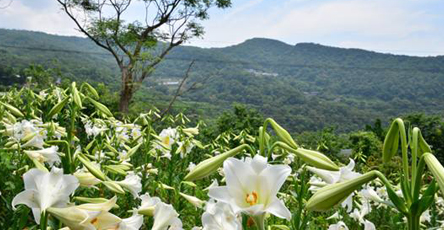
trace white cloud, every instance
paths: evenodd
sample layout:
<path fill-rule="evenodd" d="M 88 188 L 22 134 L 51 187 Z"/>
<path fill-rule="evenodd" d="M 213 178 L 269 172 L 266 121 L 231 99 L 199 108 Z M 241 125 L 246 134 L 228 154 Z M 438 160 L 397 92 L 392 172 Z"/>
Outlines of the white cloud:
<path fill-rule="evenodd" d="M 230 18 L 237 15 L 235 14 L 238 14 L 244 12 L 249 9 L 250 9 L 255 6 L 259 5 L 264 0 L 250 0 L 248 2 L 238 6 L 237 7 L 236 2 L 233 2 L 234 5 L 232 7 L 233 10 L 229 11 L 230 12 L 223 17 L 225 18 Z"/>
<path fill-rule="evenodd" d="M 205 38 L 210 41 L 221 41 L 240 42 L 252 37 L 265 37 L 277 39 L 293 44 L 299 42 L 314 42 L 337 46 L 345 46 L 349 47 L 354 45 L 358 48 L 375 49 L 379 50 L 400 53 L 404 50 L 413 55 L 426 54 L 437 55 L 435 44 L 444 44 L 444 27 L 436 22 L 442 20 L 441 16 L 427 12 L 427 7 L 414 7 L 418 0 L 393 0 L 389 1 L 383 0 L 345 0 L 319 1 L 290 0 L 264 10 L 246 14 L 237 14 L 236 17 L 214 19 L 204 24 L 207 31 Z M 205 46 L 215 46 L 215 43 L 208 43 L 204 41 L 192 43 Z M 225 46 L 226 44 L 216 42 L 216 46 Z"/>
<path fill-rule="evenodd" d="M 74 23 L 60 10 L 60 8 L 55 1 L 51 1 L 53 4 L 46 4 L 46 7 L 36 7 L 32 5 L 25 4 L 21 1 L 15 0 L 10 6 L 4 9 L 0 10 L 0 28 L 21 29 L 37 31 L 41 31 L 54 34 L 69 35 L 82 35 L 74 29 L 75 27 Z"/>
<path fill-rule="evenodd" d="M 335 46 L 363 48 L 373 50 L 416 55 L 443 54 L 436 47 L 444 47 L 444 26 L 441 22 L 444 18 L 439 14 L 441 10 L 432 8 L 440 4 L 438 0 L 332 0 L 325 1 L 295 0 L 278 1 L 266 0 L 247 0 L 245 1 L 233 1 L 233 8 L 224 10 L 212 9 L 210 13 L 210 20 L 203 22 L 206 32 L 203 40 L 194 39 L 190 44 L 208 47 L 219 47 L 236 44 L 253 37 L 266 37 L 280 40 L 292 44 L 299 42 L 313 42 Z M 80 32 L 76 31 L 74 23 L 61 11 L 59 6 L 55 0 L 38 0 L 41 5 L 37 5 L 31 0 L 14 0 L 11 6 L 0 11 L 0 27 L 42 31 L 55 34 L 83 36 Z M 131 9 L 131 15 L 136 15 L 144 7 L 140 4 Z M 136 19 L 131 16 L 128 20 Z"/>
<path fill-rule="evenodd" d="M 332 33 L 354 33 L 366 36 L 390 36 L 403 37 L 416 32 L 423 32 L 431 29 L 428 25 L 421 22 L 421 18 L 428 17 L 422 11 L 414 12 L 403 9 L 400 5 L 391 3 L 387 1 L 348 0 L 346 1 L 340 1 L 326 2 L 326 3 L 313 6 L 303 7 L 288 11 L 269 32 L 270 35 L 289 36 L 309 34 L 312 35 L 328 35 Z"/>

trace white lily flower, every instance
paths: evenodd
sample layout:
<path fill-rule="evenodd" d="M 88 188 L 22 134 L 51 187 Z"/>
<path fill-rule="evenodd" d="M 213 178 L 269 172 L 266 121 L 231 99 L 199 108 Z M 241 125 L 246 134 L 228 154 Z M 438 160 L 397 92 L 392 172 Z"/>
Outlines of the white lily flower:
<path fill-rule="evenodd" d="M 4 123 L 5 128 L 4 133 L 6 135 L 10 136 L 16 140 L 17 141 L 21 139 L 21 135 L 20 137 L 19 135 L 21 131 L 21 123 L 10 124 Z"/>
<path fill-rule="evenodd" d="M 133 139 L 136 139 L 141 136 L 142 132 L 141 134 L 141 130 L 140 126 L 136 125 L 131 129 L 131 133 L 130 133 Z"/>
<path fill-rule="evenodd" d="M 243 161 L 234 158 L 230 158 L 225 161 L 223 167 L 226 178 L 226 186 L 222 186 L 210 188 L 209 193 L 210 197 L 222 202 L 229 203 L 233 208 L 234 212 L 242 211 L 253 216 L 263 215 L 267 212 L 281 218 L 291 219 L 291 214 L 282 201 L 277 198 L 277 194 L 284 182 L 291 172 L 291 167 L 284 165 L 271 165 L 267 164 L 267 159 L 257 154 L 253 159 L 247 158 Z"/>
<path fill-rule="evenodd" d="M 371 222 L 365 219 L 364 220 L 365 215 L 366 215 L 371 212 L 371 206 L 370 204 L 365 198 L 360 208 L 360 210 L 356 209 L 354 209 L 353 213 L 350 214 L 350 216 L 361 224 L 364 225 L 364 230 L 374 230 L 376 229 L 374 224 Z"/>
<path fill-rule="evenodd" d="M 98 135 L 100 135 L 108 129 L 106 127 L 98 126 L 95 125 L 90 122 L 87 122 L 84 127 L 85 129 L 85 131 L 88 137 L 92 136 L 95 137 Z"/>
<path fill-rule="evenodd" d="M 347 213 L 350 213 L 352 211 L 353 207 L 353 197 L 355 193 L 353 192 L 341 203 L 341 207 L 346 208 Z"/>
<path fill-rule="evenodd" d="M 178 218 L 174 219 L 174 220 L 168 229 L 169 230 L 183 230 L 183 226 L 182 221 Z"/>
<path fill-rule="evenodd" d="M 360 191 L 360 194 L 365 198 L 372 201 L 380 203 L 386 203 L 378 194 L 371 186 L 367 186 L 366 188 Z"/>
<path fill-rule="evenodd" d="M 143 194 L 145 195 L 140 196 L 141 200 L 142 200 L 141 204 L 137 210 L 138 213 L 140 214 L 152 216 L 154 213 L 155 208 L 158 203 L 161 203 L 161 200 L 157 197 L 152 197 L 147 193 Z"/>
<path fill-rule="evenodd" d="M 117 181 L 116 183 L 120 185 L 130 191 L 130 192 L 134 197 L 138 197 L 140 192 L 142 191 L 142 189 L 141 178 L 133 172 L 129 172 L 123 181 Z"/>
<path fill-rule="evenodd" d="M 12 202 L 12 206 L 14 207 L 19 204 L 24 204 L 32 209 L 35 221 L 38 223 L 40 222 L 40 214 L 50 207 L 65 207 L 69 201 L 69 196 L 74 193 L 74 192 L 79 185 L 79 181 L 75 176 L 62 174 L 64 170 L 53 167 L 50 173 L 34 168 L 30 170 L 23 175 L 25 186 L 25 190 L 15 196 Z"/>
<path fill-rule="evenodd" d="M 343 182 L 348 180 L 353 179 L 361 175 L 361 174 L 353 171 L 355 164 L 354 160 L 350 158 L 350 161 L 348 165 L 344 167 L 341 167 L 339 171 L 331 171 L 322 169 L 314 168 L 316 167 L 307 166 L 307 169 L 321 178 L 325 183 L 329 184 L 333 184 Z M 342 204 L 341 203 L 342 207 L 347 208 L 347 212 L 351 212 L 353 207 L 353 197 L 354 193 L 352 193 Z M 317 185 L 314 189 L 310 188 L 311 191 L 316 190 L 320 187 L 318 186 Z"/>
<path fill-rule="evenodd" d="M 422 223 L 426 222 L 430 223 L 431 219 L 431 217 L 430 210 L 428 209 L 422 213 L 420 218 L 420 222 Z"/>
<path fill-rule="evenodd" d="M 173 205 L 162 203 L 164 202 L 161 202 L 156 205 L 154 213 L 154 223 L 152 229 L 153 230 L 165 230 L 169 229 L 170 230 L 173 228 L 178 229 L 182 227 L 182 223 L 178 217 L 179 215 L 172 206 Z"/>
<path fill-rule="evenodd" d="M 196 166 L 197 165 L 192 162 L 190 162 L 188 167 L 187 168 L 188 171 L 192 171 Z"/>
<path fill-rule="evenodd" d="M 339 213 L 338 211 L 336 212 L 332 215 L 330 217 L 326 218 L 327 220 L 334 219 L 342 219 L 342 217 Z"/>
<path fill-rule="evenodd" d="M 120 126 L 116 128 L 116 136 L 118 139 L 126 142 L 129 141 L 130 137 L 127 133 L 127 129 L 126 127 L 122 127 Z"/>
<path fill-rule="evenodd" d="M 194 145 L 192 142 L 186 141 L 181 141 L 183 142 L 178 141 L 177 143 L 178 145 L 178 149 L 177 147 L 176 153 L 180 153 L 181 158 L 183 158 L 186 154 L 190 153 Z"/>
<path fill-rule="evenodd" d="M 102 181 L 98 179 L 92 174 L 87 170 L 83 169 L 79 170 L 74 173 L 74 176 L 79 180 L 80 184 L 80 186 L 87 187 L 93 187 L 101 182 Z"/>
<path fill-rule="evenodd" d="M 211 189 L 211 188 L 219 186 L 218 181 L 215 179 L 213 179 L 211 184 L 207 187 L 204 189 L 202 190 L 205 191 Z"/>
<path fill-rule="evenodd" d="M 131 217 L 123 219 L 122 220 L 117 229 L 120 230 L 139 230 L 140 228 L 143 224 L 143 216 L 141 215 L 136 214 Z"/>
<path fill-rule="evenodd" d="M 206 208 L 206 212 L 202 216 L 202 220 L 203 230 L 242 230 L 242 225 L 237 218 L 230 205 L 226 203 L 220 202 L 215 203 L 213 199 L 207 202 Z"/>
<path fill-rule="evenodd" d="M 49 208 L 48 211 L 53 216 L 60 220 L 63 223 L 73 230 L 100 230 L 119 229 L 119 225 L 123 220 L 113 214 L 109 213 L 109 211 L 116 203 L 117 199 L 118 198 L 114 197 L 106 202 L 100 203 L 91 203 L 74 206 L 63 208 Z"/>
<path fill-rule="evenodd" d="M 49 93 L 47 93 L 44 91 L 40 91 L 39 94 L 39 96 L 43 98 L 44 100 L 48 94 Z"/>
<path fill-rule="evenodd" d="M 48 163 L 51 167 L 54 163 L 58 162 L 57 163 L 61 161 L 57 151 L 58 151 L 58 147 L 56 146 L 52 146 L 50 147 L 45 149 L 37 150 L 24 150 L 24 154 L 25 152 L 27 154 L 29 158 L 36 160 L 42 163 L 44 162 L 48 162 Z"/>
<path fill-rule="evenodd" d="M 344 167 L 341 167 L 339 171 L 331 171 L 322 169 L 314 168 L 316 167 L 307 166 L 307 169 L 318 176 L 328 184 L 333 184 L 343 182 L 348 180 L 353 179 L 361 175 L 360 173 L 357 173 L 353 171 L 355 164 L 354 160 L 350 158 L 350 161 L 348 165 Z"/>
<path fill-rule="evenodd" d="M 284 160 L 283 161 L 284 164 L 288 165 L 294 162 L 294 155 L 292 154 L 288 154 Z"/>
<path fill-rule="evenodd" d="M 348 228 L 344 222 L 340 221 L 336 224 L 333 224 L 329 226 L 328 230 L 348 230 Z"/>
<path fill-rule="evenodd" d="M 179 192 L 179 194 L 183 197 L 194 206 L 197 208 L 202 208 L 202 207 L 205 203 L 205 202 L 194 196 L 189 195 L 184 193 Z"/>
<path fill-rule="evenodd" d="M 176 140 L 178 135 L 177 134 L 177 130 L 169 127 L 169 128 L 162 130 L 160 134 L 159 133 L 160 142 L 166 147 L 170 149 L 172 145 L 173 144 L 174 144 Z"/>
<path fill-rule="evenodd" d="M 367 202 L 363 202 L 363 203 L 360 210 L 359 210 L 355 208 L 353 211 L 354 212 L 350 214 L 350 218 L 351 217 L 355 220 L 360 222 L 361 224 L 364 223 L 364 216 L 368 214 L 370 212 L 371 208 L 369 203 Z"/>
<path fill-rule="evenodd" d="M 316 176 L 312 176 L 309 181 L 309 186 L 310 184 L 309 190 L 313 192 L 314 193 L 318 191 L 321 188 L 327 185 L 323 180 Z"/>
<path fill-rule="evenodd" d="M 7 133 L 11 133 L 13 135 L 10 137 L 17 141 L 24 141 L 24 140 L 26 136 L 27 142 L 20 146 L 23 148 L 30 147 L 43 148 L 44 140 L 47 136 L 47 132 L 46 130 L 39 127 L 38 126 L 38 125 L 42 125 L 41 121 L 37 120 L 32 120 L 30 121 L 24 120 L 19 123 L 14 124 L 12 130 L 10 126 L 8 132 L 8 127 L 6 127 L 7 129 Z M 32 138 L 28 139 L 27 138 L 29 137 L 32 136 Z"/>
<path fill-rule="evenodd" d="M 375 225 L 371 222 L 367 220 L 365 220 L 364 223 L 364 230 L 376 230 L 376 229 Z"/>

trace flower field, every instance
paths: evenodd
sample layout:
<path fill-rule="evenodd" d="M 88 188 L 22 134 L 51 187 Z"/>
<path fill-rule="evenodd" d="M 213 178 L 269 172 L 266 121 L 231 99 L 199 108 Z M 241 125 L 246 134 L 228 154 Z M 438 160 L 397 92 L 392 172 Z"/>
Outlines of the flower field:
<path fill-rule="evenodd" d="M 192 121 L 184 114 L 161 116 L 155 109 L 131 118 L 118 118 L 102 103 L 96 90 L 86 82 L 80 85 L 73 83 L 65 89 L 53 86 L 38 93 L 27 87 L 8 92 L 0 98 L 1 135 L 0 168 L 0 229 L 64 229 L 79 230 L 110 229 L 131 230 L 142 229 L 165 230 L 193 229 L 216 230 L 265 229 L 269 230 L 330 229 L 441 229 L 444 225 L 444 168 L 433 154 L 433 148 L 429 146 L 418 128 L 406 126 L 402 119 L 395 119 L 388 130 L 380 155 L 381 165 L 372 167 L 352 159 L 340 160 L 298 144 L 288 132 L 271 118 L 267 118 L 255 137 L 246 131 L 238 133 L 222 133 L 212 140 L 202 134 L 206 127 L 202 122 Z M 400 166 L 398 171 L 380 169 L 391 168 L 393 164 Z"/>

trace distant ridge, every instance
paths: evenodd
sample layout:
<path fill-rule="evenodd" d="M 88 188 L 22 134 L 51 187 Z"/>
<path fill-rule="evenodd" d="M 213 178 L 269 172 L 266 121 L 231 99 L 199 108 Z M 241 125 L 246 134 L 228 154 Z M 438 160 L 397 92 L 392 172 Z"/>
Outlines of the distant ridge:
<path fill-rule="evenodd" d="M 341 48 L 311 43 L 300 43 L 292 45 L 276 40 L 264 38 L 252 38 L 238 44 L 221 48 L 202 48 L 190 46 L 181 46 L 174 49 L 156 70 L 153 77 L 145 84 L 146 88 L 139 100 L 155 100 L 147 98 L 167 98 L 174 88 L 158 84 L 164 81 L 179 80 L 190 63 L 195 60 L 189 83 L 198 82 L 199 88 L 189 92 L 180 98 L 185 103 L 206 103 L 217 108 L 213 111 L 191 107 L 187 109 L 199 114 L 219 113 L 236 101 L 260 110 L 265 116 L 273 117 L 293 131 L 318 130 L 331 125 L 337 126 L 339 130 L 356 130 L 378 118 L 388 118 L 412 112 L 441 113 L 444 109 L 444 56 L 426 57 L 386 54 L 354 48 Z M 0 76 L 4 85 L 9 83 L 8 76 L 12 76 L 33 63 L 59 68 L 67 78 L 78 81 L 103 82 L 117 90 L 119 86 L 119 71 L 112 57 L 88 39 L 79 37 L 51 35 L 39 32 L 0 29 Z"/>

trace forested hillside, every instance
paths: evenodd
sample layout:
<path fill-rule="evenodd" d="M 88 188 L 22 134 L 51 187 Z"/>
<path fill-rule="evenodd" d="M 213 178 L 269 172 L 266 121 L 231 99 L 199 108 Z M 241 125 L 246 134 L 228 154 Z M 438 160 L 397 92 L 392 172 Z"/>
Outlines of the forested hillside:
<path fill-rule="evenodd" d="M 218 114 L 235 102 L 246 104 L 258 110 L 266 116 L 273 117 L 294 132 L 323 129 L 325 125 L 337 125 L 339 130 L 345 131 L 358 129 L 378 118 L 385 119 L 415 111 L 438 114 L 444 110 L 444 57 L 415 57 L 384 54 L 356 49 L 346 49 L 330 47 L 309 43 L 302 43 L 294 46 L 275 40 L 256 38 L 231 47 L 206 49 L 186 46 L 178 47 L 171 52 L 136 98 L 138 107 L 153 103 L 159 106 L 166 106 L 166 102 L 174 92 L 177 83 L 184 75 L 190 63 L 194 60 L 187 86 L 195 85 L 194 89 L 187 91 L 181 96 L 178 108 L 208 118 L 210 114 Z M 0 75 L 2 84 L 7 85 L 19 81 L 15 74 L 23 75 L 22 70 L 32 64 L 40 64 L 46 67 L 58 68 L 64 73 L 63 77 L 74 79 L 78 81 L 103 82 L 114 90 L 119 88 L 119 72 L 111 56 L 87 39 L 82 38 L 57 36 L 36 32 L 9 30 L 0 30 Z"/>

